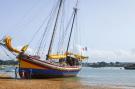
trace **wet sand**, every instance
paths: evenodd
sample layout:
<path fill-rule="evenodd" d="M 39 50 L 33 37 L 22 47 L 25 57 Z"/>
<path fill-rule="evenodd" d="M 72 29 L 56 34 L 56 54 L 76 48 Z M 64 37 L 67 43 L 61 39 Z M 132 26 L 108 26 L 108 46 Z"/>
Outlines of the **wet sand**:
<path fill-rule="evenodd" d="M 55 78 L 57 79 L 33 79 L 29 80 L 21 79 L 0 79 L 0 89 L 124 89 L 122 88 L 110 86 L 103 86 L 99 85 L 101 86 L 95 85 L 85 85 L 78 81 L 74 80 L 71 81 L 60 78 Z"/>
<path fill-rule="evenodd" d="M 12 77 L 11 77 L 7 74 L 3 73 L 5 74 L 0 74 L 0 79 L 12 79 Z"/>

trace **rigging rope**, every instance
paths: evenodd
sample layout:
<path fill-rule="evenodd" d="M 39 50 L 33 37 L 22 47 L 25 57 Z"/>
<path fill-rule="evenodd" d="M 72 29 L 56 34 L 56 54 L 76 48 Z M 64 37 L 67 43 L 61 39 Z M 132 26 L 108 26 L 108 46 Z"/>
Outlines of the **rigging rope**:
<path fill-rule="evenodd" d="M 24 23 L 22 23 L 22 20 L 26 19 L 26 16 L 27 18 L 30 13 L 31 15 L 31 11 L 32 13 L 34 9 L 35 10 L 37 6 L 40 2 L 42 0 L 36 0 L 33 4 L 29 9 L 25 10 L 25 14 L 24 12 L 23 16 L 20 17 L 20 20 L 16 21 L 18 22 L 16 23 L 10 28 L 14 29 L 18 29 L 20 31 L 21 30 L 20 27 L 22 25 L 23 28 L 24 26 L 23 27 Z M 26 23 L 25 21 L 25 24 L 31 23 L 29 22 L 33 22 L 31 21 L 30 21 Z M 11 34 L 9 30 L 7 34 Z M 19 27 L 19 28 L 17 27 L 18 25 Z M 32 18 L 32 20 L 33 20 L 33 19 Z M 18 28 L 15 28 L 16 27 Z M 11 32 L 12 32 L 12 31 L 11 30 Z"/>
<path fill-rule="evenodd" d="M 60 44 L 61 44 L 58 49 L 61 50 L 62 49 L 64 45 L 64 41 L 66 38 L 65 37 L 67 36 L 68 32 L 67 32 L 71 24 L 72 18 L 73 18 L 73 14 L 72 14 L 66 28 L 63 35 L 62 36 L 62 40 L 61 38 Z"/>
<path fill-rule="evenodd" d="M 45 23 L 46 21 L 50 16 L 53 12 L 53 9 L 48 16 L 44 19 L 42 23 L 36 31 L 29 42 L 29 44 L 33 41 L 36 35 L 41 29 Z"/>
<path fill-rule="evenodd" d="M 11 59 L 11 60 L 15 59 L 13 58 L 6 52 L 2 46 L 0 46 L 3 51 L 7 57 Z M 15 56 L 12 52 L 11 53 Z"/>
<path fill-rule="evenodd" d="M 57 45 L 58 45 L 57 49 L 57 53 L 60 53 L 60 49 L 61 41 L 63 38 L 64 28 L 64 24 L 65 18 L 64 20 L 65 16 L 65 6 L 64 8 L 65 4 L 64 2 L 66 1 L 63 1 L 63 6 L 61 7 L 63 7 L 61 11 L 62 12 L 61 17 L 60 25 L 59 36 L 59 40 Z"/>
<path fill-rule="evenodd" d="M 43 48 L 42 47 L 45 47 L 46 46 L 46 39 L 48 38 L 46 36 L 47 36 L 47 33 L 50 23 L 53 19 L 52 18 L 53 18 L 53 14 L 56 13 L 56 9 L 57 9 L 58 4 L 60 4 L 57 2 L 56 6 L 55 6 L 52 8 L 51 12 L 48 17 L 50 19 L 48 21 L 42 36 L 40 40 L 40 43 L 36 53 L 38 55 L 40 54 L 41 50 L 43 50 Z M 42 48 L 42 49 L 41 48 Z"/>

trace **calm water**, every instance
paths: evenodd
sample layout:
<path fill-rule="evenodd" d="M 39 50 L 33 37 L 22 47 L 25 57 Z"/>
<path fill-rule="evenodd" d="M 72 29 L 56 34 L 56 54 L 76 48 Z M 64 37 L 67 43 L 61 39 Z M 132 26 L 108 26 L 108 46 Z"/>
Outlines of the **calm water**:
<path fill-rule="evenodd" d="M 135 70 L 125 70 L 122 68 L 108 67 L 100 68 L 96 68 L 84 67 L 81 71 L 78 76 L 83 83 L 90 84 L 106 85 L 110 85 L 121 86 L 134 87 L 135 89 Z"/>
<path fill-rule="evenodd" d="M 77 77 L 73 78 L 64 78 L 64 80 L 70 80 L 68 81 L 76 80 L 81 82 L 85 84 L 103 85 L 121 86 L 129 87 L 133 87 L 131 88 L 135 89 L 135 70 L 124 70 L 123 68 L 117 67 L 118 68 L 114 67 L 109 67 L 99 68 L 83 67 L 81 71 L 80 72 Z M 9 72 L 5 72 L 4 69 L 2 72 L 0 69 L 0 73 L 3 73 L 8 74 L 14 77 L 14 73 L 13 71 Z M 11 69 L 13 69 L 12 67 Z M 127 89 L 129 89 L 128 87 Z"/>

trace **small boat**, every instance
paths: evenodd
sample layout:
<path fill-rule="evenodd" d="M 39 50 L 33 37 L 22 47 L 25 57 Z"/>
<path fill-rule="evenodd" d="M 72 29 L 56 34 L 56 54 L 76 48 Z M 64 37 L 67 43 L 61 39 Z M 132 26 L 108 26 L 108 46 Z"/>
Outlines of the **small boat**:
<path fill-rule="evenodd" d="M 124 69 L 133 70 L 135 70 L 135 64 L 132 64 L 125 66 Z"/>
<path fill-rule="evenodd" d="M 78 0 L 74 8 L 73 7 L 73 12 L 70 19 L 71 24 L 69 25 L 68 23 L 68 29 L 64 30 L 61 38 L 59 39 L 55 39 L 55 36 L 58 32 L 57 33 L 58 29 L 56 28 L 60 27 L 57 25 L 59 24 L 58 21 L 61 16 L 60 12 L 62 12 L 62 9 L 61 9 L 64 5 L 65 0 L 58 0 L 57 5 L 55 8 L 55 9 L 57 13 L 51 13 L 56 15 L 50 15 L 53 20 L 48 19 L 50 20 L 48 21 L 54 21 L 54 22 L 51 35 L 50 38 L 48 37 L 49 33 L 47 34 L 43 33 L 39 46 L 36 53 L 37 54 L 31 55 L 25 52 L 27 51 L 27 50 L 30 45 L 29 44 L 24 46 L 21 50 L 19 50 L 15 48 L 13 48 L 11 44 L 12 44 L 11 41 L 12 40 L 10 36 L 6 36 L 0 43 L 0 44 L 11 52 L 15 54 L 16 54 L 16 58 L 18 59 L 19 65 L 19 74 L 21 78 L 43 78 L 62 77 L 67 77 L 76 76 L 81 69 L 81 62 L 89 57 L 87 56 L 85 56 L 80 53 L 75 53 L 71 51 L 68 50 L 70 50 L 69 48 L 71 45 L 72 35 L 76 18 L 77 12 L 77 6 Z M 52 52 L 54 46 L 54 42 L 63 41 L 65 38 L 66 40 L 64 46 L 66 47 L 61 46 L 64 50 L 60 51 L 55 52 L 57 53 Z M 46 51 L 42 54 L 46 56 L 41 56 L 40 54 L 43 49 L 49 49 Z M 45 29 L 44 33 L 45 32 L 50 31 L 50 29 L 48 30 Z M 45 44 L 48 44 L 48 46 L 43 45 Z M 61 44 L 63 43 L 65 42 L 61 42 Z M 49 41 L 44 41 L 47 40 Z M 66 39 L 65 37 L 66 35 Z M 58 38 L 57 36 L 56 38 Z M 61 45 L 57 45 L 59 46 Z M 44 54 L 45 53 L 47 54 Z"/>

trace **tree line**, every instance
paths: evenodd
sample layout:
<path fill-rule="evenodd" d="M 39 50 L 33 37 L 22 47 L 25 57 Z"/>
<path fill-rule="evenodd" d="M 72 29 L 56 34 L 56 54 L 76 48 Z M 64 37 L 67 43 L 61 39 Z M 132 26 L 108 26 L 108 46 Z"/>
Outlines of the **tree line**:
<path fill-rule="evenodd" d="M 12 60 L 0 60 L 0 65 L 17 65 L 18 63 L 18 61 Z"/>
<path fill-rule="evenodd" d="M 104 62 L 100 62 L 88 63 L 82 63 L 82 66 L 85 67 L 123 67 L 128 65 L 135 64 L 135 63 L 131 62 L 133 63 L 125 62 L 109 62 L 109 63 L 102 61 Z"/>

